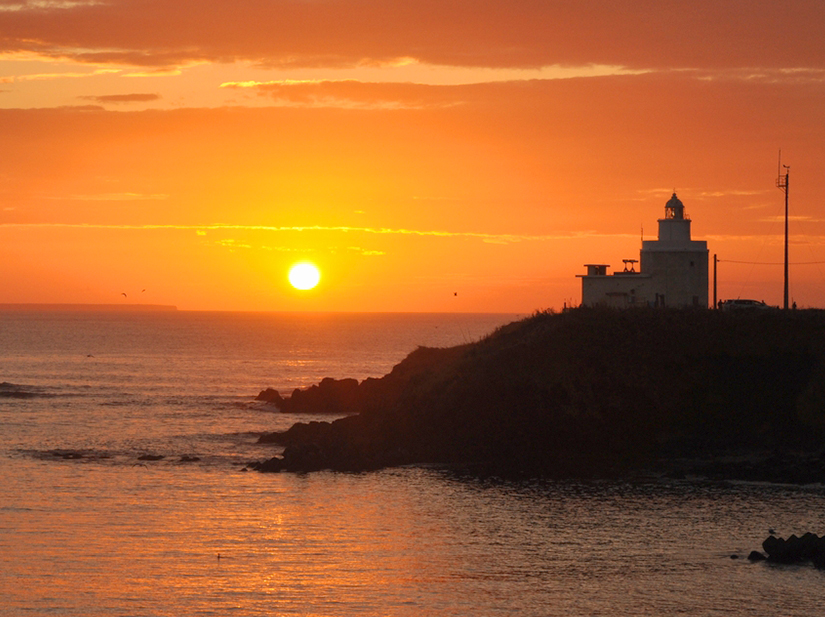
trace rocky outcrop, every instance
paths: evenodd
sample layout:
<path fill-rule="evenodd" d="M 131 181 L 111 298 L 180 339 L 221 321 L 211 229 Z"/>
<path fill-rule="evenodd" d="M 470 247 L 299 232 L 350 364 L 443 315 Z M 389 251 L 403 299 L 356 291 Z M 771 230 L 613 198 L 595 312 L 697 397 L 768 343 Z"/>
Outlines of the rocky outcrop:
<path fill-rule="evenodd" d="M 252 467 L 262 471 L 315 471 L 323 469 L 333 469 L 341 471 L 361 471 L 378 469 L 384 467 L 418 462 L 411 453 L 396 445 L 371 428 L 362 416 L 350 416 L 331 422 L 321 422 L 297 423 L 286 431 L 266 434 L 259 439 L 259 443 L 270 443 L 284 446 L 283 455 Z M 260 467 L 266 464 L 266 470 Z"/>
<path fill-rule="evenodd" d="M 295 389 L 290 396 L 283 398 L 277 390 L 269 388 L 259 393 L 255 400 L 264 401 L 277 407 L 283 413 L 321 414 L 332 415 L 345 415 L 357 413 L 361 410 L 364 399 L 363 394 L 356 379 L 348 378 L 342 379 L 324 378 L 320 383 L 305 389 Z"/>
<path fill-rule="evenodd" d="M 466 346 L 447 349 L 437 349 L 420 347 L 410 354 L 388 374 L 381 378 L 368 378 L 359 383 L 356 379 L 350 378 L 339 379 L 325 378 L 318 384 L 304 389 L 295 389 L 289 397 L 282 397 L 276 389 L 268 388 L 260 392 L 255 399 L 275 405 L 282 413 L 333 415 L 345 416 L 359 414 L 376 416 L 396 407 L 402 399 L 408 396 L 410 387 L 418 388 L 425 385 L 431 371 L 437 371 L 442 362 L 446 362 L 462 353 Z M 268 442 L 270 436 L 264 435 L 261 441 Z M 296 427 L 296 433 L 302 429 Z"/>
<path fill-rule="evenodd" d="M 710 461 L 703 473 L 724 479 L 728 473 L 745 473 L 778 481 L 791 472 L 795 481 L 819 481 L 825 471 L 824 466 L 767 463 L 719 466 L 713 462 L 731 452 L 803 453 L 815 458 L 825 443 L 825 311 L 799 311 L 741 315 L 714 311 L 646 310 L 619 311 L 579 309 L 560 314 L 542 313 L 504 327 L 478 343 L 446 349 L 418 348 L 381 379 L 324 381 L 283 400 L 282 412 L 353 414 L 331 422 L 299 424 L 284 432 L 261 436 L 261 441 L 284 446 L 280 470 L 365 469 L 408 463 L 450 464 L 483 474 L 561 477 L 609 476 L 655 467 L 661 459 Z"/>
<path fill-rule="evenodd" d="M 281 457 L 271 457 L 273 458 L 260 462 L 249 462 L 241 471 L 245 471 L 249 469 L 269 473 L 282 471 L 283 467 Z"/>
<path fill-rule="evenodd" d="M 767 560 L 773 562 L 787 564 L 810 562 L 819 568 L 825 567 L 825 536 L 821 537 L 809 532 L 801 536 L 791 535 L 786 539 L 770 535 L 762 543 L 763 550 L 767 553 Z"/>
<path fill-rule="evenodd" d="M 276 406 L 280 409 L 283 403 L 283 399 L 279 392 L 272 388 L 267 388 L 258 394 L 255 400 L 262 401 Z"/>
<path fill-rule="evenodd" d="M 291 396 L 282 403 L 281 411 L 295 413 L 328 414 L 347 414 L 358 413 L 360 409 L 361 398 L 359 394 L 358 381 L 354 379 L 342 379 L 324 378 L 321 382 L 306 389 L 297 389 L 292 392 Z"/>

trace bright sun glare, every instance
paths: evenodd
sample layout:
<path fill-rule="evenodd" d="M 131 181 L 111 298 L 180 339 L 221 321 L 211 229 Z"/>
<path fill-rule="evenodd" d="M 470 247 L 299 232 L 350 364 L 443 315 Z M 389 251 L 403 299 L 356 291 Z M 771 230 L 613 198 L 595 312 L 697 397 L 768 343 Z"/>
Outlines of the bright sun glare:
<path fill-rule="evenodd" d="M 314 264 L 306 262 L 294 264 L 289 272 L 288 278 L 293 287 L 300 290 L 308 290 L 313 288 L 318 284 L 321 275 L 318 269 Z"/>

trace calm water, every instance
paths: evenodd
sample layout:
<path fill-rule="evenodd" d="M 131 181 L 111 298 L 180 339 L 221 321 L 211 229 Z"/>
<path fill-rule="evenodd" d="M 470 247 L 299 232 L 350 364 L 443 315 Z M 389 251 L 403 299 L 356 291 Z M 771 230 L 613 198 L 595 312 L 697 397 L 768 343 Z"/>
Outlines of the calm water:
<path fill-rule="evenodd" d="M 332 615 L 814 615 L 825 609 L 825 574 L 808 566 L 784 567 L 731 559 L 758 547 L 771 526 L 783 535 L 808 531 L 825 532 L 825 493 L 821 487 L 671 483 L 498 483 L 457 478 L 443 470 L 408 468 L 363 474 L 258 474 L 239 471 L 245 461 L 269 457 L 274 450 L 254 444 L 259 431 L 286 427 L 301 417 L 274 414 L 252 399 L 265 386 L 287 391 L 328 376 L 361 378 L 382 375 L 418 345 L 444 346 L 475 340 L 515 316 L 493 315 L 284 315 L 186 313 L 150 314 L 0 314 L 0 615 Z M 142 453 L 166 456 L 160 461 L 139 461 Z M 201 459 L 180 463 L 183 455 Z"/>

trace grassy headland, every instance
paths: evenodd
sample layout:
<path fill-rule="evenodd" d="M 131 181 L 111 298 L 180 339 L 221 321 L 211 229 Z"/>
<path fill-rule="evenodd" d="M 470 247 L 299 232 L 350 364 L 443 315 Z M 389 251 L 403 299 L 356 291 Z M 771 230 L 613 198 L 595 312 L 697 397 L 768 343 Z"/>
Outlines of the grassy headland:
<path fill-rule="evenodd" d="M 339 420 L 296 425 L 286 432 L 262 436 L 262 440 L 285 445 L 284 456 L 268 462 L 268 469 L 305 470 L 324 468 L 347 470 L 416 463 L 440 463 L 466 467 L 486 473 L 572 477 L 614 475 L 682 459 L 720 459 L 733 454 L 780 458 L 803 453 L 808 462 L 825 443 L 825 310 L 729 312 L 714 311 L 577 309 L 559 314 L 541 313 L 503 327 L 479 342 L 452 348 L 418 348 L 383 378 L 348 384 L 346 396 L 338 396 L 331 380 L 302 400 L 322 399 L 326 410 L 356 414 Z M 292 408 L 300 408 L 301 396 L 292 396 Z"/>

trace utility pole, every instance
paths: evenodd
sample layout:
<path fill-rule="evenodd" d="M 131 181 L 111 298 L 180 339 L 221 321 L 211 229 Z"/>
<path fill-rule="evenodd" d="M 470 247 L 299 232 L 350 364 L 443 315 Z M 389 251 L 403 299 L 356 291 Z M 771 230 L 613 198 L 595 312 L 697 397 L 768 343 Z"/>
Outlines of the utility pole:
<path fill-rule="evenodd" d="M 786 165 L 781 165 L 781 151 L 780 149 L 778 167 L 778 174 L 776 183 L 777 187 L 784 192 L 785 198 L 785 226 L 784 249 L 784 303 L 783 307 L 786 311 L 789 307 L 789 206 L 789 171 L 790 167 Z M 784 168 L 784 178 L 781 172 L 781 168 Z"/>
<path fill-rule="evenodd" d="M 717 262 L 718 264 L 717 254 L 714 254 L 713 259 L 714 259 L 713 266 L 713 303 L 712 308 L 717 310 Z"/>

